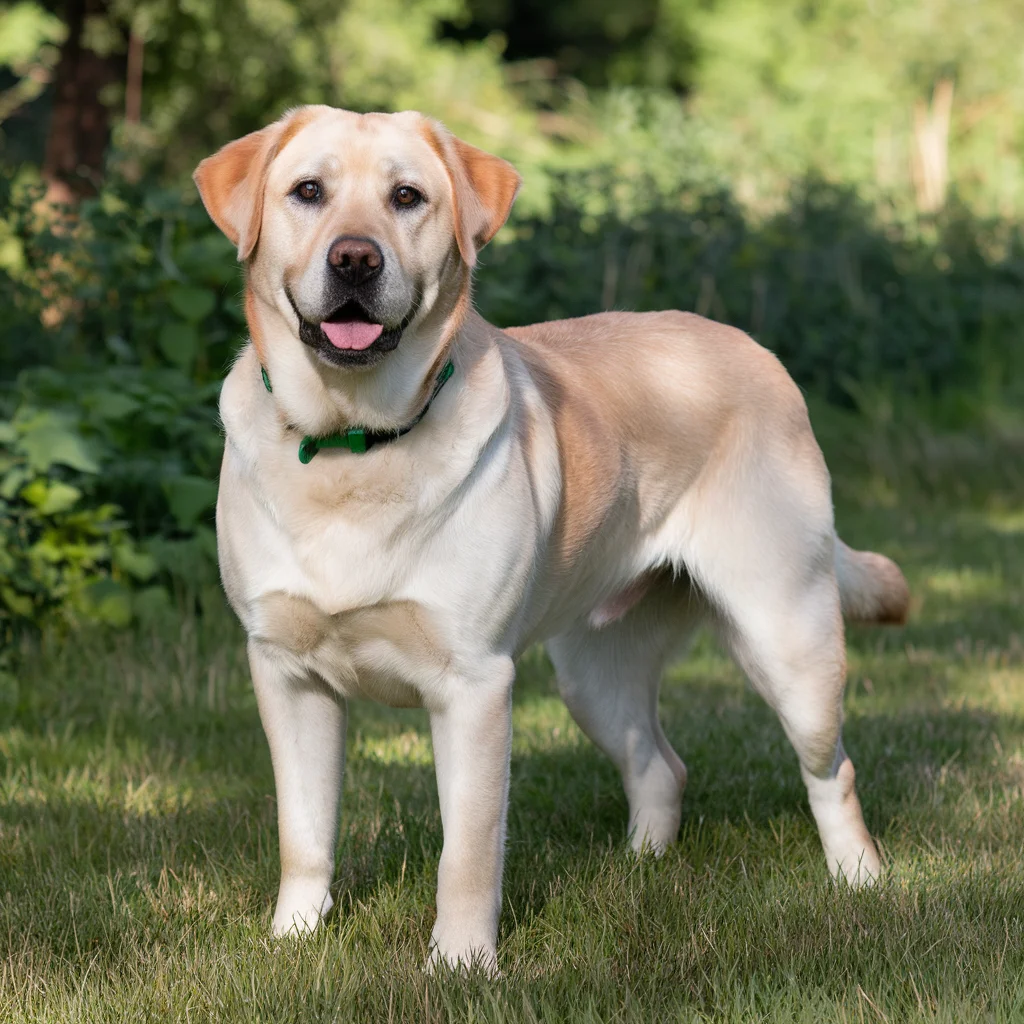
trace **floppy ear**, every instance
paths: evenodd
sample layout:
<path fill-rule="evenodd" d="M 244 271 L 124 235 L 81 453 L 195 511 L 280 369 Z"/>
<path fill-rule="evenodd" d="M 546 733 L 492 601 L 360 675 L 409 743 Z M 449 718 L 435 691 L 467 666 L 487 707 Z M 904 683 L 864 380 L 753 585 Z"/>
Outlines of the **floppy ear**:
<path fill-rule="evenodd" d="M 456 238 L 462 258 L 469 267 L 474 266 L 477 252 L 490 241 L 506 221 L 521 183 L 521 178 L 512 165 L 505 161 L 458 139 L 438 122 L 429 122 L 431 143 L 445 164 L 451 181 Z"/>
<path fill-rule="evenodd" d="M 207 211 L 217 226 L 238 249 L 238 259 L 243 262 L 251 256 L 259 237 L 262 218 L 264 190 L 269 167 L 279 147 L 283 131 L 290 118 L 286 116 L 273 124 L 230 143 L 200 163 L 194 172 L 193 177 Z"/>

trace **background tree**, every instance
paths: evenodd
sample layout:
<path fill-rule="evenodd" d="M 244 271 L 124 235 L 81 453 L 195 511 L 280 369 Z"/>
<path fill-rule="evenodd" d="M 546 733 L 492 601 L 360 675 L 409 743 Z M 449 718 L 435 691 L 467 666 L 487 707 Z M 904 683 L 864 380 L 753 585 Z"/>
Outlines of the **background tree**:
<path fill-rule="evenodd" d="M 33 153 L 49 178 L 81 192 L 95 186 L 112 134 L 140 169 L 182 179 L 201 155 L 299 102 L 322 101 L 361 110 L 418 107 L 445 119 L 455 130 L 524 164 L 531 182 L 541 181 L 543 169 L 594 161 L 628 162 L 624 141 L 654 162 L 664 148 L 701 153 L 701 164 L 751 200 L 775 202 L 791 180 L 809 172 L 856 185 L 874 195 L 900 193 L 933 212 L 951 189 L 977 209 L 1006 215 L 1024 208 L 1024 74 L 1019 57 L 1024 37 L 1024 0 L 777 0 L 637 0 L 629 5 L 606 0 L 333 0 L 72 0 L 50 6 L 25 1 L 0 5 L 0 56 L 8 86 L 0 95 L 0 151 L 22 160 Z M 125 107 L 129 41 L 134 39 L 133 98 Z M 54 40 L 63 39 L 60 66 L 52 73 Z M 50 124 L 47 146 L 40 148 L 40 121 Z M 544 187 L 525 201 L 544 204 Z"/>
<path fill-rule="evenodd" d="M 109 0 L 66 0 L 61 9 L 65 32 L 53 84 L 49 128 L 42 170 L 49 185 L 51 198 L 62 201 L 95 192 L 102 175 L 111 133 L 110 91 L 123 87 L 126 66 L 124 33 L 113 16 Z"/>
<path fill-rule="evenodd" d="M 221 438 L 216 426 L 217 389 L 245 334 L 239 273 L 231 247 L 208 220 L 189 177 L 198 159 L 296 104 L 321 101 L 359 110 L 417 108 L 440 118 L 464 138 L 513 159 L 526 179 L 511 222 L 481 259 L 475 295 L 482 312 L 501 325 L 614 309 L 686 308 L 737 325 L 777 353 L 800 384 L 821 399 L 890 417 L 907 404 L 946 424 L 1014 422 L 1024 404 L 1024 165 L 1024 0 L 551 0 L 23 0 L 0 2 L 0 505 L 0 548 L 20 551 L 17 571 L 0 566 L 0 604 L 20 623 L 71 600 L 60 588 L 101 577 L 95 614 L 122 622 L 143 599 L 136 591 L 152 568 L 157 594 L 211 577 L 215 546 L 210 521 Z M 146 541 L 143 563 L 118 541 L 95 566 L 76 525 Z M 77 207 L 38 216 L 45 190 Z M 71 602 L 77 614 L 88 605 L 84 591 Z M 45 546 L 59 534 L 67 550 Z"/>

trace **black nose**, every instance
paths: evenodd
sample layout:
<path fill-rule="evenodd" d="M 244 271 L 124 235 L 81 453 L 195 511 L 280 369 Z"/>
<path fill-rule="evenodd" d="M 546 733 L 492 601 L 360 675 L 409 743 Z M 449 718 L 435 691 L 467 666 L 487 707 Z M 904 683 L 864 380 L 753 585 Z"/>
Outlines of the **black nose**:
<path fill-rule="evenodd" d="M 332 243 L 327 258 L 329 264 L 342 282 L 351 286 L 359 286 L 379 274 L 384 262 L 383 255 L 377 244 L 368 238 L 349 236 L 342 236 Z"/>

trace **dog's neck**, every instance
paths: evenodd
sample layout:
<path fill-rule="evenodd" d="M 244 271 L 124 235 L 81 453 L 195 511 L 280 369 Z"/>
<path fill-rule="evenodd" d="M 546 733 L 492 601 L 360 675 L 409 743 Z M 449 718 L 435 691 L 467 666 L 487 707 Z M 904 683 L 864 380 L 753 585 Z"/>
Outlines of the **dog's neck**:
<path fill-rule="evenodd" d="M 365 369 L 342 369 L 327 364 L 299 339 L 294 313 L 266 300 L 250 287 L 247 291 L 246 310 L 252 340 L 262 365 L 273 382 L 273 394 L 284 422 L 301 433 L 322 436 L 359 426 L 372 431 L 398 431 L 417 417 L 428 402 L 435 380 L 450 356 L 458 367 L 458 340 L 472 305 L 467 280 L 460 289 L 441 291 L 429 305 L 428 311 L 408 326 L 398 347 L 376 366 Z"/>

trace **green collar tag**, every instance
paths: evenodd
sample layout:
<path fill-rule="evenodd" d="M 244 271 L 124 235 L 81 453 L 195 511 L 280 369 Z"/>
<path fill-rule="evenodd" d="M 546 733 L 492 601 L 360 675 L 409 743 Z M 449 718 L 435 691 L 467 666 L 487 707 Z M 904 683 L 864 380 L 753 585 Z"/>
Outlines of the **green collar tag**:
<path fill-rule="evenodd" d="M 299 444 L 298 456 L 301 463 L 308 464 L 321 449 L 334 447 L 345 448 L 354 453 L 362 454 L 368 449 L 367 432 L 360 428 L 354 428 L 341 433 L 321 437 L 305 436 Z"/>
<path fill-rule="evenodd" d="M 449 359 L 437 376 L 433 390 L 427 404 L 417 417 L 405 427 L 396 431 L 386 432 L 371 431 L 359 427 L 333 434 L 318 437 L 307 435 L 300 442 L 298 452 L 299 461 L 306 466 L 323 448 L 344 448 L 355 454 L 361 454 L 378 444 L 391 442 L 408 433 L 421 421 L 444 385 L 454 373 L 454 365 Z M 267 370 L 261 366 L 262 379 L 267 392 L 273 391 Z"/>

